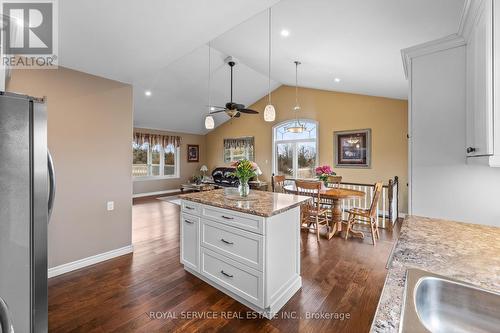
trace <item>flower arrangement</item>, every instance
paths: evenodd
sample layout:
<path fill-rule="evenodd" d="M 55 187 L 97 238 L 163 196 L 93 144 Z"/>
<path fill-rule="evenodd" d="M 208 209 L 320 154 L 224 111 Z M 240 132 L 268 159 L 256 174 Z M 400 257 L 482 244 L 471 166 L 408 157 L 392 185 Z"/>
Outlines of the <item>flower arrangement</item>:
<path fill-rule="evenodd" d="M 324 166 L 320 166 L 315 169 L 316 177 L 320 180 L 324 182 L 326 184 L 328 180 L 329 176 L 333 176 L 337 174 L 332 170 L 331 166 L 325 165 Z"/>
<path fill-rule="evenodd" d="M 230 166 L 235 167 L 235 171 L 233 173 L 234 176 L 238 178 L 241 182 L 247 182 L 252 178 L 256 176 L 257 176 L 257 172 L 258 168 L 257 164 L 248 160 L 244 159 L 243 160 L 237 161 L 232 163 Z"/>
<path fill-rule="evenodd" d="M 252 178 L 257 176 L 259 168 L 257 164 L 248 160 L 244 159 L 243 160 L 237 161 L 231 164 L 231 166 L 235 167 L 235 172 L 234 170 L 233 175 L 239 179 L 240 184 L 238 189 L 240 196 L 244 197 L 248 196 L 249 192 L 249 188 L 248 181 Z"/>

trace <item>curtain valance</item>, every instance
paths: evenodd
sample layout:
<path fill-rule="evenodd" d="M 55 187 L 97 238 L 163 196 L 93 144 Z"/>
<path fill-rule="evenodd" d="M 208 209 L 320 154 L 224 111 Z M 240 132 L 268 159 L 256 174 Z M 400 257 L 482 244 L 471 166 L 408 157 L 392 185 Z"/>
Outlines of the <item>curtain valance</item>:
<path fill-rule="evenodd" d="M 224 139 L 224 147 L 225 149 L 238 148 L 253 148 L 254 146 L 254 137 L 243 137 L 241 138 L 232 138 Z"/>
<path fill-rule="evenodd" d="M 137 149 L 142 149 L 146 150 L 150 147 L 157 151 L 165 150 L 169 145 L 173 145 L 176 148 L 180 146 L 181 140 L 181 136 L 173 136 L 147 133 L 135 132 L 133 138 L 133 147 Z"/>

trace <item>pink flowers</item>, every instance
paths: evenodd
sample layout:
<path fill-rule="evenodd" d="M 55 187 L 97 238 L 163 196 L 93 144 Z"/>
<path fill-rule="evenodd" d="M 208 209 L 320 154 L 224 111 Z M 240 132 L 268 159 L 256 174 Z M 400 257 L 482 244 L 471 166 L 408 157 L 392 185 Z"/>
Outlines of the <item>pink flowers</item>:
<path fill-rule="evenodd" d="M 315 169 L 316 175 L 318 176 L 325 175 L 330 175 L 335 174 L 330 166 L 326 165 L 322 166 L 320 166 Z"/>
<path fill-rule="evenodd" d="M 317 178 L 325 183 L 325 185 L 327 184 L 329 177 L 329 176 L 336 175 L 336 174 L 332 169 L 330 166 L 326 165 L 322 166 L 320 166 L 315 169 L 316 175 Z"/>

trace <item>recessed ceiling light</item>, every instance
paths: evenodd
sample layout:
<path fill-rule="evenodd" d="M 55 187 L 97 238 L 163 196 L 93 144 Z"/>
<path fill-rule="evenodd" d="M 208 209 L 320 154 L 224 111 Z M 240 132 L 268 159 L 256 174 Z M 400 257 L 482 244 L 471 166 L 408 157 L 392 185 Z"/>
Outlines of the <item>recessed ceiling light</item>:
<path fill-rule="evenodd" d="M 280 34 L 282 35 L 280 36 L 287 37 L 291 34 L 290 33 L 288 30 L 284 29 L 282 29 Z"/>
<path fill-rule="evenodd" d="M 145 92 L 145 96 L 150 97 L 152 94 L 153 93 L 149 90 L 146 90 Z"/>
<path fill-rule="evenodd" d="M 215 111 L 215 107 L 210 107 L 210 111 Z"/>
<path fill-rule="evenodd" d="M 337 77 L 333 79 L 335 80 L 334 81 L 337 83 L 341 82 L 341 79 Z"/>

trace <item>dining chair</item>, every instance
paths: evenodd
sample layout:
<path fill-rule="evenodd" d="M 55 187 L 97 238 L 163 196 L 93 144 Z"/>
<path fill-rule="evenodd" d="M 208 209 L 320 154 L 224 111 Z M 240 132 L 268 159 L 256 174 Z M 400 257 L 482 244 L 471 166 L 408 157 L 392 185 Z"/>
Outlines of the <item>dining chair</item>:
<path fill-rule="evenodd" d="M 274 192 L 281 193 L 285 193 L 285 180 L 286 180 L 285 176 L 281 175 L 274 175 L 273 173 L 272 180 L 272 191 Z"/>
<path fill-rule="evenodd" d="M 319 243 L 319 229 L 321 224 L 328 226 L 328 209 L 321 208 L 321 196 L 320 192 L 321 188 L 321 182 L 296 180 L 295 182 L 296 188 L 296 192 L 298 195 L 309 196 L 315 199 L 309 201 L 301 207 L 301 228 L 316 231 L 317 240 Z M 310 228 L 312 224 L 314 227 Z"/>
<path fill-rule="evenodd" d="M 340 185 L 342 181 L 342 176 L 332 175 L 330 176 L 328 176 L 328 178 L 326 182 L 327 183 L 327 187 L 336 188 L 340 188 Z"/>
<path fill-rule="evenodd" d="M 379 239 L 377 208 L 381 193 L 382 192 L 383 184 L 380 182 L 375 184 L 374 191 L 371 204 L 369 209 L 353 208 L 349 210 L 349 214 L 348 218 L 346 231 L 345 235 L 345 239 L 347 239 L 350 231 L 353 230 L 353 224 L 369 221 L 373 244 L 375 247 L 376 243 L 376 238 Z"/>

